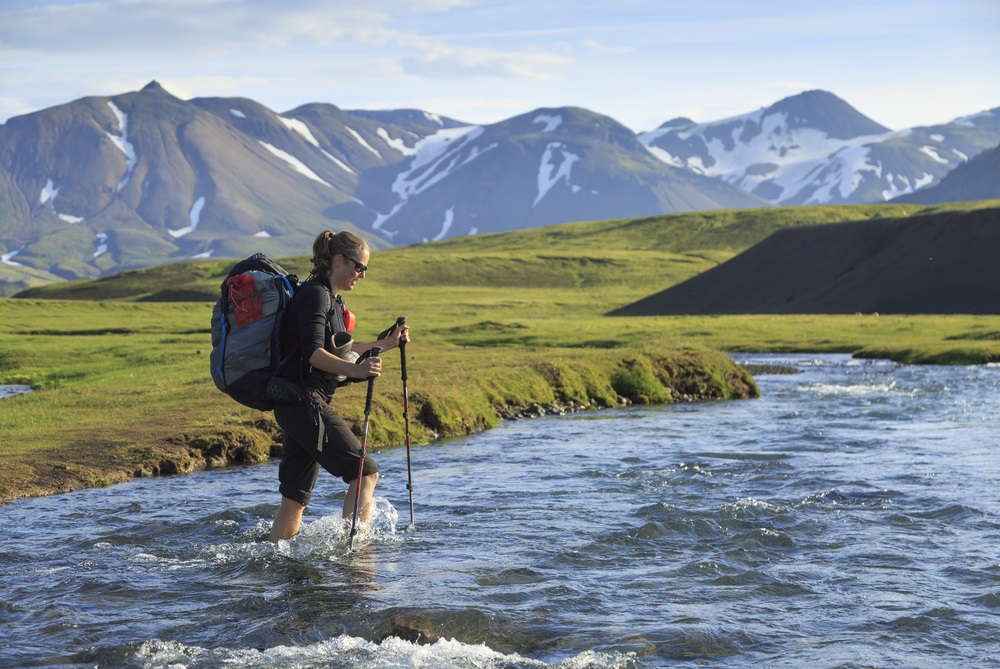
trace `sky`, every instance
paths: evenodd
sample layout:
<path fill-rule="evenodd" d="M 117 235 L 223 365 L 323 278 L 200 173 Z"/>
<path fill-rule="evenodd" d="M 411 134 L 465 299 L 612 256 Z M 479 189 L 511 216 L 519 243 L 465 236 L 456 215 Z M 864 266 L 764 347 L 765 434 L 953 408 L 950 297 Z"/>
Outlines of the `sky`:
<path fill-rule="evenodd" d="M 88 96 L 109 96 L 137 90 L 154 79 L 177 97 L 248 97 L 280 113 L 311 102 L 331 103 L 345 109 L 418 109 L 477 124 L 493 123 L 543 107 L 578 106 L 609 116 L 640 133 L 681 115 L 702 123 L 747 113 L 806 90 L 821 89 L 834 93 L 877 122 L 894 129 L 939 123 L 1000 106 L 1000 0 L 615 0 L 611 3 L 588 0 L 0 0 L 0 121 Z"/>

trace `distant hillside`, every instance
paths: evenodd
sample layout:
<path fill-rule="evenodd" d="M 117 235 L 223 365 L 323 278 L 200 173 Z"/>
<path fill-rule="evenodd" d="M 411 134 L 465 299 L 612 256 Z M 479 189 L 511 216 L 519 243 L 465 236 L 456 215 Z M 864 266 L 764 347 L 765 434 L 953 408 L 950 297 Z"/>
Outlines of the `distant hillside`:
<path fill-rule="evenodd" d="M 933 204 L 952 202 L 983 200 L 1000 198 L 1000 145 L 974 157 L 945 176 L 938 185 L 895 199 L 894 202 Z"/>
<path fill-rule="evenodd" d="M 703 314 L 883 313 L 887 314 L 1000 313 L 1000 264 L 996 259 L 996 249 L 1000 247 L 1000 206 L 986 209 L 928 214 L 902 219 L 862 221 L 782 230 L 727 262 L 693 278 L 612 312 L 619 316 Z"/>
<path fill-rule="evenodd" d="M 865 116 L 830 92 L 815 90 L 792 96 L 763 109 L 731 118 L 698 124 L 686 119 L 675 119 L 652 131 L 641 133 L 640 138 L 662 161 L 731 183 L 779 205 L 803 205 L 881 202 L 934 185 L 973 156 L 1000 143 L 1000 107 L 938 125 L 893 131 Z"/>
<path fill-rule="evenodd" d="M 394 286 L 494 286 L 498 287 L 577 286 L 642 289 L 645 293 L 683 281 L 715 266 L 782 229 L 850 220 L 878 220 L 927 212 L 962 211 L 978 206 L 1000 206 L 1000 202 L 930 208 L 914 205 L 860 205 L 829 207 L 800 207 L 694 212 L 636 219 L 570 223 L 502 233 L 459 237 L 428 244 L 379 250 L 374 252 L 364 294 Z M 97 279 L 65 282 L 18 292 L 17 298 L 152 301 L 215 301 L 220 283 L 235 261 L 231 260 L 202 260 L 129 271 Z M 309 265 L 305 256 L 278 259 L 287 270 L 304 275 Z"/>

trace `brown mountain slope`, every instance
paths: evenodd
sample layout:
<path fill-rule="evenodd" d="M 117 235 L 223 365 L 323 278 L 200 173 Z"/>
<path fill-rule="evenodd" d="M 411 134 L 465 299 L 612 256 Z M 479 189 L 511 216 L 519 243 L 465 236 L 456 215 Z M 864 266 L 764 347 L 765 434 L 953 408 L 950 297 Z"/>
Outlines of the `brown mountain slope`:
<path fill-rule="evenodd" d="M 948 313 L 999 314 L 1000 306 L 1000 208 L 953 212 L 902 219 L 855 222 L 782 230 L 729 261 L 687 281 L 616 310 L 611 315 L 850 313 Z"/>

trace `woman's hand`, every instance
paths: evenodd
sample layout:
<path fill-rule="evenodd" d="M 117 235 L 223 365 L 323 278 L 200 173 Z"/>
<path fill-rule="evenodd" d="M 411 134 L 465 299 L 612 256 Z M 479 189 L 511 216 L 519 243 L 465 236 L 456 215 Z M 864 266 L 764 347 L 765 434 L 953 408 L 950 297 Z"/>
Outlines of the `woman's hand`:
<path fill-rule="evenodd" d="M 406 343 L 410 341 L 409 330 L 409 325 L 405 325 L 394 328 L 390 334 L 382 340 L 378 340 L 375 344 L 382 347 L 384 350 L 398 347 L 401 343 Z"/>
<path fill-rule="evenodd" d="M 361 370 L 360 378 L 368 378 L 380 376 L 382 369 L 382 360 L 378 357 L 368 357 L 358 365 Z"/>

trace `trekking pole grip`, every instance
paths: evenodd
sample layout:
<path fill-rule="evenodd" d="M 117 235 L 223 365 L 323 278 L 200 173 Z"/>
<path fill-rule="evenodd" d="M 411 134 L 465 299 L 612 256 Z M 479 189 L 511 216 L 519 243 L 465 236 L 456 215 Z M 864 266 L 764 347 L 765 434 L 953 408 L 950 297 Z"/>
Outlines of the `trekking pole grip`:
<path fill-rule="evenodd" d="M 405 349 L 406 342 L 402 340 L 399 344 L 401 359 L 401 377 L 403 381 L 407 381 L 407 375 Z M 399 327 L 406 325 L 406 316 L 399 316 L 397 319 L 396 326 Z"/>

